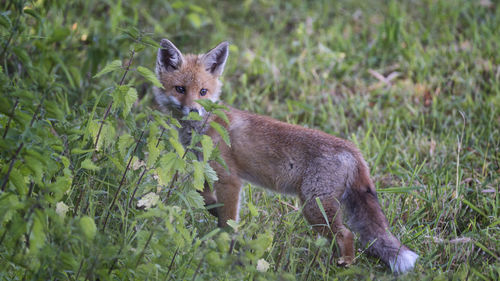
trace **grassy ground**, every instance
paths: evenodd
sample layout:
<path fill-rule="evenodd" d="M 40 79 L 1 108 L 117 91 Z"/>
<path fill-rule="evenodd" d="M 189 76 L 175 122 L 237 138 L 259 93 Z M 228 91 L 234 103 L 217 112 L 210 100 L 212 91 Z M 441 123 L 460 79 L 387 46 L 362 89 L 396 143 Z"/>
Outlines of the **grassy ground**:
<path fill-rule="evenodd" d="M 3 71 L 1 133 L 11 126 L 2 143 L 1 173 L 2 185 L 12 160 L 16 159 L 10 180 L 0 195 L 3 213 L 0 234 L 0 279 L 53 279 L 270 280 L 326 280 L 395 279 L 386 266 L 363 253 L 362 244 L 354 266 L 347 268 L 336 267 L 331 255 L 333 244 L 316 236 L 301 215 L 298 199 L 273 194 L 251 185 L 245 186 L 238 233 L 217 231 L 215 219 L 201 208 L 192 184 L 175 179 L 175 169 L 160 168 L 176 166 L 164 156 L 176 148 L 159 128 L 160 121 L 146 122 L 148 116 L 159 116 L 148 108 L 152 85 L 135 72 L 137 66 L 154 67 L 156 50 L 148 40 L 143 51 L 130 38 L 170 39 L 184 52 L 204 52 L 225 39 L 232 43 L 223 81 L 223 100 L 236 107 L 347 138 L 357 144 L 367 160 L 393 233 L 421 256 L 414 271 L 401 279 L 495 280 L 500 277 L 499 175 L 500 171 L 500 6 L 494 1 L 429 0 L 425 1 L 250 1 L 184 1 L 174 2 L 146 1 L 54 3 L 8 1 L 2 5 L 1 57 Z M 112 99 L 110 94 L 124 76 L 124 84 L 136 89 L 140 102 L 115 101 L 109 117 L 105 112 Z M 114 59 L 129 61 L 133 47 L 139 52 L 134 53 L 130 72 L 122 70 L 95 78 L 91 77 Z M 137 204 L 134 200 L 153 190 L 164 203 L 147 211 L 127 207 Z M 143 178 L 141 167 L 126 169 L 132 155 L 145 161 L 148 169 Z M 191 182 L 193 160 L 188 159 L 178 178 Z M 69 212 L 61 218 L 55 213 L 57 201 L 69 206 Z M 98 150 L 92 148 L 102 119 L 105 125 Z M 58 193 L 55 186 L 63 176 L 72 180 Z M 270 265 L 266 273 L 255 269 L 260 258 Z M 160 149 L 157 159 L 149 160 L 156 151 L 151 144 L 159 138 Z M 39 172 L 29 161 L 35 161 L 46 170 Z M 235 247 L 227 254 L 231 239 Z M 17 158 L 18 143 L 24 143 Z M 164 171 L 165 179 L 154 176 Z"/>

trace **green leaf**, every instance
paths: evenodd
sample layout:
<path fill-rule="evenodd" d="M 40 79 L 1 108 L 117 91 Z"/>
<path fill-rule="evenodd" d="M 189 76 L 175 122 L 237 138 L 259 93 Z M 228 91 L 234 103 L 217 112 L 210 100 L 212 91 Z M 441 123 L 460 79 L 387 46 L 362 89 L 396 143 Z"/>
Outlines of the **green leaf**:
<path fill-rule="evenodd" d="M 79 222 L 80 228 L 85 238 L 89 240 L 93 240 L 96 234 L 97 230 L 95 223 L 93 219 L 87 216 L 85 216 L 81 218 Z"/>
<path fill-rule="evenodd" d="M 186 120 L 201 121 L 203 120 L 203 118 L 200 114 L 192 112 L 190 112 L 187 116 L 183 117 L 182 120 Z"/>
<path fill-rule="evenodd" d="M 239 223 L 231 219 L 227 221 L 227 224 L 235 231 L 233 232 L 238 232 L 238 229 L 242 226 L 243 226 L 244 223 L 242 222 Z"/>
<path fill-rule="evenodd" d="M 185 161 L 179 157 L 175 152 L 169 152 L 160 158 L 158 168 L 155 170 L 158 176 L 158 183 L 161 185 L 167 185 L 170 181 L 175 171 L 183 172 L 185 169 Z"/>
<path fill-rule="evenodd" d="M 320 210 L 320 211 L 322 214 L 325 221 L 325 224 L 329 226 L 327 227 L 330 227 L 330 223 L 328 219 L 328 217 L 323 206 L 321 201 L 319 197 L 316 197 L 315 199 L 318 206 Z"/>
<path fill-rule="evenodd" d="M 30 254 L 34 254 L 38 253 L 39 249 L 42 248 L 45 243 L 45 240 L 46 236 L 44 231 L 42 222 L 39 217 L 40 216 L 36 215 L 33 221 L 32 229 L 30 237 Z"/>
<path fill-rule="evenodd" d="M 202 15 L 206 14 L 207 11 L 204 8 L 194 4 L 190 4 L 189 7 L 190 10 L 197 13 Z"/>
<path fill-rule="evenodd" d="M 213 230 L 212 231 L 205 235 L 199 240 L 204 241 L 205 241 L 211 238 L 221 231 L 221 229 L 219 228 L 217 228 Z M 229 247 L 229 242 L 228 245 Z"/>
<path fill-rule="evenodd" d="M 199 209 L 204 208 L 204 200 L 200 193 L 194 190 L 189 190 L 185 195 L 185 197 L 188 203 L 192 208 Z"/>
<path fill-rule="evenodd" d="M 25 163 L 26 163 L 28 168 L 32 171 L 34 180 L 37 184 L 41 184 L 42 183 L 43 171 L 44 165 L 39 160 L 34 157 L 30 156 L 26 156 L 24 157 Z"/>
<path fill-rule="evenodd" d="M 135 88 L 132 87 L 131 86 L 123 97 L 124 101 L 124 107 L 122 113 L 123 118 L 125 118 L 130 112 L 132 106 L 138 98 L 137 91 Z"/>
<path fill-rule="evenodd" d="M 148 153 L 149 153 L 147 161 L 147 167 L 153 167 L 156 162 L 160 154 L 160 152 L 164 149 L 164 145 L 161 141 L 158 146 L 157 148 L 156 144 L 156 140 L 154 141 L 149 141 L 147 145 L 148 149 Z"/>
<path fill-rule="evenodd" d="M 212 112 L 214 114 L 226 122 L 226 124 L 229 124 L 229 120 L 226 114 L 223 110 L 219 109 L 217 109 Z"/>
<path fill-rule="evenodd" d="M 12 24 L 10 19 L 9 18 L 6 14 L 7 13 L 0 13 L 0 25 L 4 26 L 6 29 L 10 29 L 11 25 Z"/>
<path fill-rule="evenodd" d="M 195 102 L 203 106 L 203 109 L 204 107 L 206 111 L 211 112 L 216 108 L 217 104 L 212 101 L 208 99 L 197 99 L 199 100 L 195 100 Z"/>
<path fill-rule="evenodd" d="M 69 36 L 70 32 L 69 28 L 60 26 L 56 27 L 55 26 L 50 37 L 47 42 L 47 43 L 51 44 L 49 43 L 59 42 L 63 40 L 67 37 Z"/>
<path fill-rule="evenodd" d="M 0 223 L 3 225 L 7 222 L 11 220 L 13 215 L 16 213 L 18 209 L 22 209 L 24 204 L 20 202 L 17 195 L 13 195 L 15 194 L 8 192 L 6 192 L 1 195 L 0 196 Z M 25 202 L 24 198 L 23 196 L 23 202 L 24 200 Z"/>
<path fill-rule="evenodd" d="M 42 166 L 45 166 L 49 157 L 48 157 L 45 155 L 43 155 L 36 150 L 32 149 L 30 149 L 25 152 L 25 153 L 30 156 L 35 158 L 42 163 Z"/>
<path fill-rule="evenodd" d="M 158 142 L 158 131 L 158 127 L 156 124 L 152 123 L 149 126 L 149 135 L 147 139 L 148 155 L 147 161 L 147 165 L 148 167 L 152 167 L 156 162 L 160 154 L 160 151 L 164 150 L 163 149 L 163 142 Z M 158 143 L 158 147 L 157 148 L 157 143 Z"/>
<path fill-rule="evenodd" d="M 121 68 L 122 66 L 122 64 L 121 60 L 114 60 L 103 68 L 100 72 L 96 74 L 93 78 L 97 78 L 105 74 L 116 70 Z"/>
<path fill-rule="evenodd" d="M 64 268 L 68 268 L 74 270 L 78 270 L 79 263 L 80 262 L 76 260 L 74 255 L 72 254 L 74 253 L 64 252 L 60 252 L 59 255 L 59 260 L 61 261 Z"/>
<path fill-rule="evenodd" d="M 25 66 L 30 66 L 32 63 L 31 59 L 26 50 L 19 48 L 15 48 L 12 50 Z"/>
<path fill-rule="evenodd" d="M 378 194 L 379 193 L 409 193 L 412 191 L 421 189 L 424 187 L 414 186 L 410 186 L 408 187 L 391 187 L 379 189 L 377 189 Z"/>
<path fill-rule="evenodd" d="M 41 18 L 39 14 L 34 10 L 30 8 L 24 8 L 23 11 L 25 13 L 32 16 L 33 17 L 39 20 L 41 20 Z"/>
<path fill-rule="evenodd" d="M 144 36 L 141 40 L 141 41 L 143 44 L 151 46 L 155 48 L 156 49 L 160 48 L 160 44 L 158 42 L 147 36 Z"/>
<path fill-rule="evenodd" d="M 247 202 L 249 203 L 247 205 L 250 212 L 250 214 L 253 218 L 254 217 L 258 216 L 258 210 L 256 206 L 251 202 Z"/>
<path fill-rule="evenodd" d="M 69 167 L 71 163 L 69 159 L 65 156 L 61 155 L 59 155 L 59 157 L 65 168 L 69 168 Z"/>
<path fill-rule="evenodd" d="M 231 238 L 227 232 L 222 232 L 215 240 L 218 248 L 221 253 L 227 253 L 229 249 L 231 242 Z"/>
<path fill-rule="evenodd" d="M 115 127 L 110 124 L 106 123 L 105 123 L 101 132 L 101 134 L 99 142 L 97 147 L 98 151 L 101 147 L 103 143 L 107 145 L 105 147 L 115 143 L 116 141 L 115 137 L 116 135 Z M 94 141 L 95 143 L 95 138 Z"/>
<path fill-rule="evenodd" d="M 120 136 L 118 140 L 118 150 L 124 159 L 130 147 L 134 142 L 134 138 L 129 134 L 125 134 L 121 136 Z"/>
<path fill-rule="evenodd" d="M 54 193 L 54 196 L 53 196 L 56 201 L 60 200 L 66 191 L 71 187 L 72 181 L 71 177 L 69 176 L 58 176 L 55 182 L 49 185 L 49 190 Z"/>
<path fill-rule="evenodd" d="M 24 176 L 21 173 L 17 168 L 13 168 L 11 171 L 11 173 L 9 179 L 11 182 L 15 187 L 19 195 L 24 196 L 27 192 L 28 189 L 26 184 Z"/>
<path fill-rule="evenodd" d="M 96 171 L 100 169 L 100 168 L 93 163 L 89 158 L 87 158 L 81 163 L 81 167 L 88 170 Z"/>
<path fill-rule="evenodd" d="M 124 97 L 127 93 L 131 87 L 128 85 L 118 85 L 111 94 L 112 98 L 113 98 L 112 111 L 114 111 L 118 108 L 123 108 L 123 112 L 125 109 L 125 99 Z"/>
<path fill-rule="evenodd" d="M 229 135 L 226 129 L 218 123 L 217 123 L 213 121 L 211 123 L 210 121 L 210 126 L 216 130 L 222 138 L 227 145 L 231 147 Z"/>
<path fill-rule="evenodd" d="M 199 29 L 201 27 L 202 23 L 200 16 L 196 13 L 189 13 L 187 16 L 188 19 L 193 26 L 194 27 L 197 29 Z"/>
<path fill-rule="evenodd" d="M 133 47 L 134 52 L 138 53 L 144 50 L 145 49 L 145 45 L 141 43 L 135 43 L 134 42 Z"/>
<path fill-rule="evenodd" d="M 59 104 L 54 101 L 46 101 L 45 104 L 45 109 L 47 113 L 47 117 L 50 118 L 60 121 L 63 121 L 64 119 L 64 113 L 61 109 L 61 108 L 60 104 Z"/>
<path fill-rule="evenodd" d="M 154 73 L 150 70 L 144 67 L 140 66 L 138 68 L 137 66 L 137 71 L 146 79 L 151 82 L 154 86 L 161 88 L 163 88 L 163 86 Z"/>
<path fill-rule="evenodd" d="M 204 188 L 204 178 L 205 180 L 204 173 L 204 166 L 203 162 L 195 161 L 193 163 L 194 172 L 193 177 L 194 177 L 193 182 L 193 184 L 196 190 L 202 191 Z"/>
<path fill-rule="evenodd" d="M 71 150 L 71 154 L 74 155 L 84 154 L 89 152 L 93 152 L 95 150 L 93 149 L 87 149 L 75 148 Z"/>
<path fill-rule="evenodd" d="M 184 148 L 180 142 L 176 139 L 170 136 L 169 141 L 176 151 L 179 156 L 182 157 L 183 157 L 185 151 Z"/>
<path fill-rule="evenodd" d="M 257 238 L 253 240 L 250 246 L 255 251 L 254 254 L 256 258 L 260 258 L 272 244 L 273 238 L 274 236 L 271 231 L 266 231 L 268 232 L 262 233 L 257 235 Z"/>
<path fill-rule="evenodd" d="M 205 135 L 203 135 L 201 141 L 202 148 L 203 152 L 203 156 L 204 162 L 207 162 L 210 158 L 211 155 L 214 148 L 214 145 L 212 140 L 209 136 Z"/>
<path fill-rule="evenodd" d="M 139 36 L 140 32 L 137 28 L 132 26 L 133 27 L 130 27 L 125 30 L 124 31 L 125 34 L 129 35 L 132 39 L 136 39 Z"/>
<path fill-rule="evenodd" d="M 204 173 L 205 175 L 206 180 L 211 184 L 214 182 L 218 181 L 218 177 L 216 172 L 215 171 L 210 165 L 209 163 L 205 163 Z"/>
<path fill-rule="evenodd" d="M 184 160 L 180 159 L 178 155 L 174 152 L 170 152 L 161 157 L 160 162 L 160 166 L 168 169 L 175 170 L 184 171 L 185 167 L 185 163 Z"/>
<path fill-rule="evenodd" d="M 224 260 L 221 259 L 221 255 L 217 252 L 212 250 L 212 251 L 207 252 L 205 257 L 208 264 L 211 268 L 215 268 L 224 266 Z"/>
<path fill-rule="evenodd" d="M 9 116 L 12 109 L 13 103 L 12 105 L 8 99 L 4 97 L 0 97 L 0 113 L 4 114 Z"/>
<path fill-rule="evenodd" d="M 321 248 L 326 246 L 328 242 L 328 240 L 324 237 L 318 236 L 314 244 L 315 244 L 316 247 Z"/>
<path fill-rule="evenodd" d="M 123 162 L 124 161 L 122 158 L 118 157 L 113 157 L 113 155 L 108 155 L 108 160 L 110 160 L 120 172 L 122 172 L 126 169 Z M 137 159 L 135 160 L 138 160 L 135 155 L 132 157 Z M 131 163 L 133 163 L 134 160 L 133 159 Z M 127 159 L 127 163 L 128 161 L 130 159 Z"/>
<path fill-rule="evenodd" d="M 175 1 L 175 2 L 171 4 L 172 9 L 177 10 L 183 9 L 183 8 L 187 6 L 187 3 L 183 1 Z"/>

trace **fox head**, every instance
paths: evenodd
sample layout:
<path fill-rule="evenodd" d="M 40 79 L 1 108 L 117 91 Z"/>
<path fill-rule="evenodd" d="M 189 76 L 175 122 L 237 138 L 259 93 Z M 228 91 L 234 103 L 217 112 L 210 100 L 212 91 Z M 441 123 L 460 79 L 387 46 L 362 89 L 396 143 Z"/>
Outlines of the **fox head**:
<path fill-rule="evenodd" d="M 186 116 L 191 112 L 195 112 L 203 116 L 206 112 L 204 108 L 194 101 L 201 99 L 209 99 L 214 102 L 219 99 L 222 83 L 218 80 L 223 71 L 228 55 L 228 42 L 223 42 L 205 54 L 196 55 L 190 54 L 183 55 L 173 43 L 166 39 L 161 40 L 157 56 L 156 67 L 156 74 L 164 89 L 155 89 L 155 99 L 161 110 L 168 110 L 178 116 Z"/>

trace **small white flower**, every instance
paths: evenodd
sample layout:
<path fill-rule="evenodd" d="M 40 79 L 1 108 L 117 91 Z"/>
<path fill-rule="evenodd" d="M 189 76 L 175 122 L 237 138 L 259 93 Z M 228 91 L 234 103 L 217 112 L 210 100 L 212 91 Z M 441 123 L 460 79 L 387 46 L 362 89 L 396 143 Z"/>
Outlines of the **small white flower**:
<path fill-rule="evenodd" d="M 138 208 L 144 207 L 146 210 L 154 206 L 158 203 L 159 199 L 159 197 L 156 193 L 152 192 L 150 192 L 144 196 L 138 201 L 137 206 Z"/>
<path fill-rule="evenodd" d="M 61 201 L 56 204 L 56 213 L 63 218 L 64 218 L 66 213 L 68 212 L 69 208 L 65 203 Z"/>
<path fill-rule="evenodd" d="M 136 158 L 132 165 L 132 169 L 134 170 L 138 170 L 141 167 L 146 166 L 145 162 L 137 158 Z"/>
<path fill-rule="evenodd" d="M 269 263 L 263 259 L 259 259 L 257 262 L 257 270 L 261 272 L 266 272 L 269 268 Z"/>

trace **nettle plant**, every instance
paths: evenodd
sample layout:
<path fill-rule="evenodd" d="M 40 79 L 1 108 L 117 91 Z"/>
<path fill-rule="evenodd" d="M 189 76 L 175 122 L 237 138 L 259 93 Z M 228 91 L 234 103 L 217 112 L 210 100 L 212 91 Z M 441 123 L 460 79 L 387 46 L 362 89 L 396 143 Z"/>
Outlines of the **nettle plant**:
<path fill-rule="evenodd" d="M 123 30 L 116 40 L 100 42 L 100 48 L 107 50 L 119 49 L 120 43 L 130 50 L 124 59 L 114 60 L 97 72 L 95 62 L 108 61 L 111 54 L 96 50 L 71 47 L 82 42 L 74 36 L 75 30 L 42 20 L 51 7 L 31 9 L 21 1 L 13 4 L 9 13 L 0 14 L 1 37 L 0 96 L 0 259 L 1 275 L 9 279 L 108 279 L 112 277 L 145 279 L 149 276 L 164 276 L 176 279 L 203 277 L 210 278 L 222 273 L 228 274 L 227 267 L 234 264 L 241 277 L 272 273 L 259 273 L 255 266 L 272 244 L 272 232 L 257 233 L 258 227 L 254 226 L 245 231 L 246 235 L 221 231 L 212 224 L 199 223 L 200 218 L 216 221 L 204 210 L 204 201 L 197 191 L 217 180 L 217 176 L 209 164 L 210 160 L 222 162 L 217 146 L 209 137 L 193 132 L 191 144 L 184 148 L 179 141 L 177 129 L 179 121 L 149 108 L 148 99 L 138 97 L 152 85 L 162 87 L 153 72 L 146 67 L 136 65 L 140 56 L 148 51 L 155 52 L 159 46 L 150 36 L 133 28 Z M 226 120 L 223 106 L 202 100 L 207 111 Z M 206 123 L 220 133 L 224 141 L 229 142 L 227 131 L 217 123 Z M 93 76 L 85 73 L 98 72 Z M 200 116 L 190 115 L 194 120 Z"/>
<path fill-rule="evenodd" d="M 210 138 L 194 133 L 191 145 L 185 148 L 179 142 L 177 130 L 178 122 L 145 106 L 146 101 L 138 99 L 137 82 L 144 78 L 156 86 L 162 87 L 148 68 L 133 65 L 135 59 L 145 48 L 159 48 L 154 40 L 133 28 L 126 30 L 121 37 L 132 45 L 128 59 L 112 61 L 92 78 L 81 77 L 78 68 L 78 50 L 58 52 L 73 43 L 70 30 L 43 22 L 39 11 L 27 8 L 20 2 L 13 5 L 11 13 L 2 13 L 2 42 L 0 76 L 0 123 L 1 129 L 0 150 L 0 265 L 6 278 L 63 278 L 76 279 L 103 278 L 113 275 L 128 277 L 158 273 L 191 276 L 196 270 L 178 272 L 181 265 L 201 260 L 204 252 L 199 249 L 203 242 L 217 234 L 219 229 L 200 239 L 197 229 L 192 227 L 194 213 L 190 210 L 203 208 L 204 203 L 197 191 L 203 189 L 205 182 L 210 185 L 218 178 L 207 162 L 220 160 L 217 148 Z M 79 89 L 78 85 L 95 82 L 109 85 L 97 94 L 95 86 L 87 91 Z M 222 106 L 206 103 L 205 108 L 214 114 L 223 115 Z M 221 126 L 215 127 L 227 140 L 227 133 Z M 203 158 L 198 160 L 193 151 L 199 151 Z M 118 82 L 104 78 L 115 75 Z M 133 112 L 132 107 L 142 108 L 139 113 Z M 226 235 L 219 239 L 228 240 Z"/>

